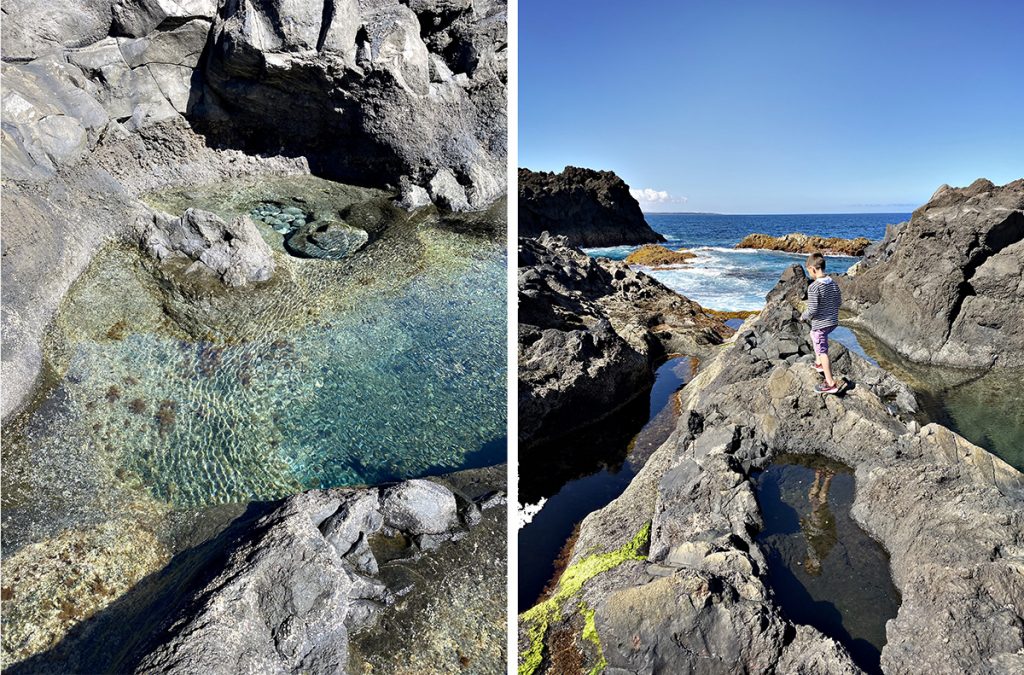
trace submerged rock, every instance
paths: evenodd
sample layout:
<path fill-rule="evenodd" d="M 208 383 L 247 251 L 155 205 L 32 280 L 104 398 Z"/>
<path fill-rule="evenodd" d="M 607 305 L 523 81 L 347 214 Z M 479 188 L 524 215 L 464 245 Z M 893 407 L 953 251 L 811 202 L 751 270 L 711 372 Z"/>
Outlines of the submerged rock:
<path fill-rule="evenodd" d="M 818 381 L 797 307 L 808 284 L 799 266 L 792 267 L 768 297 L 768 304 L 681 392 L 683 411 L 676 432 L 653 454 L 619 499 L 583 520 L 566 572 L 554 586 L 553 597 L 563 599 L 559 614 L 536 609 L 520 616 L 521 672 L 557 672 L 555 653 L 576 652 L 585 669 L 596 666 L 623 672 L 693 672 L 714 660 L 724 671 L 763 672 L 812 668 L 814 672 L 860 672 L 842 646 L 810 626 L 795 626 L 783 617 L 767 583 L 767 560 L 756 539 L 762 521 L 751 474 L 785 453 L 822 455 L 853 467 L 857 485 L 852 517 L 889 551 L 894 582 L 903 599 L 897 615 L 889 624 L 881 662 L 885 672 L 1012 671 L 1024 665 L 1024 585 L 1019 571 L 1024 563 L 1024 474 L 937 424 L 920 428 L 910 417 L 916 402 L 906 385 L 837 344 L 833 346 L 833 367 L 855 384 L 843 397 L 822 397 L 811 390 Z M 581 583 L 575 570 L 595 566 L 648 527 L 650 535 L 639 556 L 622 559 Z M 781 342 L 795 342 L 799 356 L 784 357 Z"/>
<path fill-rule="evenodd" d="M 569 245 L 583 247 L 642 244 L 664 241 L 664 237 L 652 230 L 645 220 L 637 200 L 630 194 L 628 186 L 615 173 L 568 166 L 562 173 L 536 172 L 520 167 L 518 175 L 519 195 L 518 199 L 519 235 L 527 237 L 538 237 L 544 230 L 554 235 L 565 236 Z"/>
<path fill-rule="evenodd" d="M 845 306 L 856 314 L 854 321 L 903 356 L 917 362 L 958 367 L 1024 367 L 1024 261 L 1024 178 L 999 187 L 982 178 L 966 188 L 939 187 L 928 203 L 916 210 L 910 221 L 893 230 L 876 250 L 870 251 L 852 277 L 837 277 L 844 294 Z"/>
<path fill-rule="evenodd" d="M 795 253 L 812 253 L 817 252 L 827 255 L 838 255 L 859 256 L 863 255 L 866 248 L 872 243 L 869 239 L 862 237 L 851 239 L 815 236 L 798 233 L 789 234 L 778 237 L 756 233 L 745 236 L 734 248 L 740 249 L 749 248 L 781 251 Z"/>
<path fill-rule="evenodd" d="M 285 240 L 285 247 L 291 254 L 303 257 L 337 260 L 341 259 L 359 250 L 368 242 L 369 236 L 366 231 L 340 222 L 315 222 L 306 227 L 301 227 Z"/>
<path fill-rule="evenodd" d="M 733 332 L 720 321 L 707 316 L 700 307 L 625 263 L 594 259 L 567 245 L 565 238 L 544 234 L 537 239 L 519 238 L 519 387 L 520 442 L 523 447 L 572 431 L 607 416 L 646 390 L 652 384 L 654 367 L 668 353 L 704 354 Z"/>
<path fill-rule="evenodd" d="M 142 245 L 150 255 L 161 261 L 179 258 L 193 261 L 186 270 L 186 274 L 198 273 L 216 276 L 225 286 L 234 287 L 269 280 L 274 270 L 274 262 L 270 248 L 260 235 L 253 221 L 245 215 L 228 223 L 212 213 L 190 208 L 178 219 L 156 212 L 144 229 Z"/>

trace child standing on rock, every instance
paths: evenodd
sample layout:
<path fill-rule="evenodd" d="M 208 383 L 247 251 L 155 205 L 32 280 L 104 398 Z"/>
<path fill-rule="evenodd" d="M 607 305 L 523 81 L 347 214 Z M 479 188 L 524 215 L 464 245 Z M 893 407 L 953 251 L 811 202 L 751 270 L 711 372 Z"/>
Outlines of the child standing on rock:
<path fill-rule="evenodd" d="M 815 386 L 815 391 L 824 394 L 833 394 L 839 392 L 839 385 L 833 377 L 828 351 L 828 335 L 838 324 L 838 314 L 842 299 L 839 287 L 825 272 L 825 258 L 819 253 L 812 253 L 806 260 L 807 271 L 812 280 L 807 292 L 808 297 L 806 309 L 801 318 L 811 322 L 811 339 L 816 356 L 815 369 L 824 375 L 824 381 Z"/>

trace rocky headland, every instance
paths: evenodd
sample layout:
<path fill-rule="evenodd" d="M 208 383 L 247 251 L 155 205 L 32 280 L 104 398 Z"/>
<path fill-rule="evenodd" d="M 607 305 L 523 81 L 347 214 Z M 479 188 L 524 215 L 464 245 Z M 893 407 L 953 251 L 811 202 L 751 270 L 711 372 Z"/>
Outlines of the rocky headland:
<path fill-rule="evenodd" d="M 309 491 L 277 502 L 252 504 L 217 535 L 176 555 L 160 572 L 146 576 L 112 604 L 73 628 L 55 648 L 4 668 L 11 673 L 79 672 L 210 673 L 247 672 L 370 672 L 389 663 L 415 664 L 431 658 L 434 668 L 445 662 L 455 670 L 465 661 L 496 673 L 504 662 L 505 570 L 505 466 L 371 488 L 341 488 Z M 22 610 L 21 568 L 5 561 L 5 612 Z M 5 660 L 19 657 L 43 636 L 31 631 L 4 635 Z M 417 627 L 415 636 L 396 634 L 391 624 Z"/>
<path fill-rule="evenodd" d="M 798 233 L 792 233 L 777 237 L 758 233 L 754 233 L 745 236 L 734 248 L 741 249 L 756 249 L 773 250 L 794 253 L 809 253 L 819 252 L 826 255 L 843 255 L 859 257 L 863 255 L 866 248 L 872 243 L 869 239 L 862 237 L 851 239 L 815 236 Z"/>
<path fill-rule="evenodd" d="M 654 369 L 668 354 L 706 355 L 733 332 L 721 320 L 708 316 L 699 305 L 680 296 L 646 274 L 631 269 L 626 263 L 602 259 L 596 260 L 568 244 L 567 239 L 545 233 L 537 238 L 520 237 L 518 257 L 519 318 L 518 335 L 520 447 L 527 449 L 541 441 L 573 432 L 614 412 L 650 387 Z"/>
<path fill-rule="evenodd" d="M 613 172 L 568 166 L 561 173 L 537 172 L 521 167 L 518 172 L 518 200 L 519 236 L 536 237 L 546 231 L 554 235 L 564 236 L 570 246 L 589 247 L 642 244 L 661 242 L 665 239 L 648 225 L 637 201 L 630 193 L 627 184 Z"/>
<path fill-rule="evenodd" d="M 852 311 L 851 323 L 865 329 L 907 359 L 915 362 L 963 368 L 1024 368 L 1024 198 L 1024 178 L 999 187 L 982 178 L 964 188 L 940 187 L 927 203 L 916 210 L 909 221 L 889 230 L 882 241 L 866 250 L 864 259 L 849 274 L 838 278 L 844 295 L 844 308 Z"/>
<path fill-rule="evenodd" d="M 683 249 L 671 250 L 666 247 L 654 244 L 645 245 L 630 253 L 625 259 L 625 263 L 640 265 L 657 269 L 669 266 L 684 264 L 697 256 Z"/>
<path fill-rule="evenodd" d="M 855 471 L 856 490 L 851 517 L 890 553 L 893 581 L 902 598 L 896 618 L 889 622 L 880 665 L 885 672 L 1017 672 L 1024 667 L 1024 474 L 940 425 L 915 422 L 916 399 L 905 383 L 835 343 L 832 363 L 855 384 L 843 397 L 821 397 L 811 390 L 819 380 L 798 308 L 809 283 L 798 265 L 785 272 L 759 315 L 748 320 L 680 393 L 681 418 L 673 434 L 656 450 L 619 498 L 584 519 L 564 569 L 544 600 L 520 615 L 519 674 L 599 671 L 622 673 L 695 672 L 861 673 L 844 646 L 810 626 L 795 624 L 783 616 L 767 578 L 767 559 L 755 536 L 765 526 L 753 485 L 754 476 L 784 454 L 819 455 L 845 464 Z"/>

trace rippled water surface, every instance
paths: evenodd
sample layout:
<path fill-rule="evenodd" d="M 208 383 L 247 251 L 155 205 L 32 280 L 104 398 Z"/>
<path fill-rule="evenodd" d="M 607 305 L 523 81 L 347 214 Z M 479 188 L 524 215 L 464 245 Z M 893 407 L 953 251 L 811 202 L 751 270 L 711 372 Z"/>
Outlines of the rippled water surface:
<path fill-rule="evenodd" d="M 62 306 L 48 345 L 47 384 L 32 407 L 4 428 L 3 535 L 5 569 L 19 572 L 20 587 L 59 583 L 60 571 L 39 565 L 39 556 L 65 539 L 101 560 L 80 574 L 93 574 L 116 596 L 111 579 L 131 580 L 148 570 L 109 569 L 104 552 L 125 551 L 124 540 L 160 548 L 162 560 L 179 545 L 178 532 L 223 505 L 276 498 L 314 487 L 366 484 L 504 462 L 506 411 L 506 259 L 503 226 L 473 215 L 461 220 L 433 216 L 411 218 L 391 212 L 381 194 L 306 177 L 217 186 L 156 196 L 153 202 L 173 213 L 198 205 L 232 218 L 270 200 L 368 229 L 371 243 L 342 261 L 298 259 L 285 254 L 281 233 L 261 222 L 261 233 L 275 251 L 277 282 L 224 295 L 198 296 L 192 301 L 166 292 L 138 251 L 113 247 L 99 254 Z M 28 621 L 55 632 L 87 613 L 75 597 L 45 616 L 32 615 L 39 603 L 5 602 L 5 655 Z"/>
<path fill-rule="evenodd" d="M 879 662 L 881 650 L 886 643 L 885 624 L 898 613 L 900 597 L 891 580 L 888 553 L 853 521 L 849 513 L 854 497 L 854 481 L 852 471 L 844 465 L 819 457 L 784 456 L 757 477 L 756 490 L 766 526 L 756 539 L 768 556 L 768 580 L 785 615 L 795 622 L 812 626 L 842 643 L 859 666 L 869 672 L 880 672 Z"/>
<path fill-rule="evenodd" d="M 182 339 L 159 331 L 83 337 L 72 346 L 66 371 L 35 414 L 23 420 L 21 448 L 41 470 L 73 447 L 121 478 L 140 482 L 156 500 L 193 507 L 225 502 L 272 498 L 310 487 L 371 483 L 501 460 L 501 451 L 492 448 L 505 434 L 505 256 L 500 244 L 426 225 L 407 238 L 394 240 L 417 265 L 393 271 L 386 268 L 363 284 L 351 306 L 334 307 L 297 328 L 278 330 L 272 321 L 237 343 Z M 132 295 L 140 290 L 125 286 L 117 271 L 131 256 L 114 253 L 100 261 L 80 290 L 83 302 L 101 293 Z M 318 287 L 297 298 L 301 304 L 331 294 L 330 262 L 313 261 L 322 268 L 300 280 Z M 56 474 L 50 489 L 75 478 Z"/>

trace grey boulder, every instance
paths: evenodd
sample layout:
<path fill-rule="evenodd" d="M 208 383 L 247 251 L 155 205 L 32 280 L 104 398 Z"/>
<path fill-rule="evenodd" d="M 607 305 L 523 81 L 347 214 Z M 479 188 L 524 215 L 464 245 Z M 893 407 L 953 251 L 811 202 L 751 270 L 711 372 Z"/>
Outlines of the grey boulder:
<path fill-rule="evenodd" d="M 186 274 L 198 273 L 217 277 L 225 286 L 234 287 L 270 280 L 274 270 L 274 262 L 270 247 L 262 238 L 254 222 L 247 216 L 237 218 L 230 223 L 209 212 L 190 208 L 178 219 L 156 212 L 145 229 L 142 240 L 143 247 L 149 254 L 162 262 L 176 260 L 192 261 L 185 270 Z"/>

